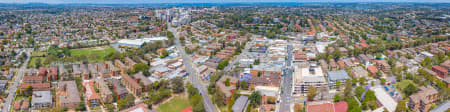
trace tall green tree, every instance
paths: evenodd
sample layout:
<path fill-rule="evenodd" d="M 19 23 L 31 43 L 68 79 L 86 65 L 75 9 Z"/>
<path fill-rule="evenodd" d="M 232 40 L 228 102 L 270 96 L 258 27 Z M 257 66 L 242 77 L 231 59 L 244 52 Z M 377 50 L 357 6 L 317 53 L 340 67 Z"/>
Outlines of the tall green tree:
<path fill-rule="evenodd" d="M 184 92 L 184 83 L 182 77 L 174 77 L 176 78 L 172 79 L 172 83 L 170 84 L 172 84 L 172 88 L 173 92 L 178 93 Z"/>
<path fill-rule="evenodd" d="M 309 85 L 307 94 L 307 98 L 309 101 L 313 101 L 315 97 L 317 94 L 317 88 L 312 86 L 310 86 Z"/>

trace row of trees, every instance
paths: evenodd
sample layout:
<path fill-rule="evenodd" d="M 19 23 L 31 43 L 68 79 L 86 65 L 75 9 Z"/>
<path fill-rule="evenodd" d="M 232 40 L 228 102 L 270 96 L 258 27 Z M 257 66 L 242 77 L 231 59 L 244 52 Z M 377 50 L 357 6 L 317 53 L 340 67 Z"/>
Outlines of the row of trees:
<path fill-rule="evenodd" d="M 188 83 L 187 82 L 187 86 L 186 86 L 189 98 L 189 102 L 191 105 L 194 112 L 204 112 L 206 111 L 203 104 L 203 99 L 198 90 L 198 89 L 195 88 L 192 84 Z"/>

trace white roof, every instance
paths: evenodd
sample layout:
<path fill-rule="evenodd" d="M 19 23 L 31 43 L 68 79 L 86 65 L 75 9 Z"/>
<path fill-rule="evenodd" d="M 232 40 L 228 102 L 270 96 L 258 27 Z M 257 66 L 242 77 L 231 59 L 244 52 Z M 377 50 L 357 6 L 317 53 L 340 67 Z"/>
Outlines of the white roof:
<path fill-rule="evenodd" d="M 382 90 L 384 89 L 380 87 L 372 87 L 374 88 L 370 88 L 375 91 L 375 94 L 378 101 L 390 112 L 394 112 L 396 108 L 397 104 L 397 102 L 390 96 L 389 95 L 386 91 Z"/>
<path fill-rule="evenodd" d="M 118 43 L 126 44 L 141 45 L 144 43 L 143 41 L 138 39 L 134 40 L 128 39 L 122 39 L 121 41 L 120 39 Z"/>

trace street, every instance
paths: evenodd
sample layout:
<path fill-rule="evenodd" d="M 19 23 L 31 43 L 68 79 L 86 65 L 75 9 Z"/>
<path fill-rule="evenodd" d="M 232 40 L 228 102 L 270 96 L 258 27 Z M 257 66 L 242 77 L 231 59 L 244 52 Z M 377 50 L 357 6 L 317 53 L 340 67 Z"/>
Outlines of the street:
<path fill-rule="evenodd" d="M 286 112 L 290 111 L 290 107 L 293 102 L 294 99 L 292 99 L 292 84 L 291 80 L 293 71 L 290 66 L 291 66 L 292 56 L 292 45 L 290 44 L 289 43 L 287 49 L 288 54 L 288 58 L 287 58 L 285 66 L 283 71 L 283 81 L 280 88 L 282 89 L 282 93 L 280 95 L 281 99 L 280 104 L 280 112 Z"/>
<path fill-rule="evenodd" d="M 176 40 L 175 38 L 175 43 L 176 47 L 180 52 L 182 57 L 186 72 L 190 74 L 189 76 L 189 80 L 190 80 L 194 87 L 198 89 L 200 94 L 202 95 L 204 104 L 204 107 L 207 112 L 217 112 L 217 110 L 211 100 L 208 95 L 207 89 L 204 85 L 200 83 L 197 74 L 198 76 L 196 69 L 194 69 L 192 65 L 192 61 L 188 55 L 185 52 L 184 48 L 182 47 L 177 34 L 177 29 L 179 28 L 172 28 L 169 24 L 169 26 L 168 30 L 174 33 Z"/>
<path fill-rule="evenodd" d="M 23 72 L 25 71 L 26 67 L 27 66 L 31 56 L 31 54 L 29 50 L 25 50 L 26 55 L 27 53 L 27 58 L 24 62 L 20 68 L 17 72 L 15 79 L 10 85 L 8 91 L 7 89 L 8 94 L 7 98 L 6 98 L 4 103 L 2 112 L 9 112 L 10 110 L 10 106 L 12 105 L 12 101 L 15 95 L 15 93 L 19 85 L 19 83 L 22 79 L 24 74 Z"/>

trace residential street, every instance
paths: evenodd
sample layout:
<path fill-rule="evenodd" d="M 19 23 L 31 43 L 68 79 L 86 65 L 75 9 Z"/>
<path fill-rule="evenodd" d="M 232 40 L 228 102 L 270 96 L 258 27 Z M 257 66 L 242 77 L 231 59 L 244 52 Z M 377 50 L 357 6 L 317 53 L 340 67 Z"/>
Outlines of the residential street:
<path fill-rule="evenodd" d="M 189 79 L 193 85 L 194 87 L 198 89 L 203 98 L 204 106 L 206 111 L 209 112 L 217 112 L 217 110 L 211 100 L 208 95 L 207 88 L 197 80 L 199 80 L 198 76 L 198 72 L 197 72 L 192 65 L 192 60 L 185 52 L 184 48 L 182 47 L 177 34 L 177 29 L 179 28 L 175 28 L 169 27 L 169 32 L 170 30 L 173 34 L 174 33 L 176 40 L 175 38 L 175 43 L 177 48 L 180 52 L 182 57 L 186 72 L 189 73 Z"/>
<path fill-rule="evenodd" d="M 2 112 L 9 112 L 10 110 L 11 104 L 12 106 L 12 101 L 15 95 L 17 89 L 19 85 L 19 83 L 22 79 L 24 74 L 23 72 L 25 71 L 26 67 L 27 66 L 31 56 L 30 50 L 26 50 L 25 53 L 27 54 L 27 58 L 22 65 L 19 70 L 18 70 L 14 80 L 9 86 L 8 91 L 7 89 L 8 94 L 7 98 L 6 98 L 4 103 Z"/>

